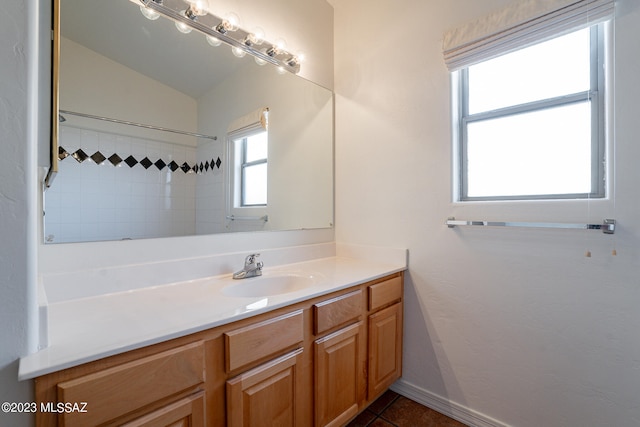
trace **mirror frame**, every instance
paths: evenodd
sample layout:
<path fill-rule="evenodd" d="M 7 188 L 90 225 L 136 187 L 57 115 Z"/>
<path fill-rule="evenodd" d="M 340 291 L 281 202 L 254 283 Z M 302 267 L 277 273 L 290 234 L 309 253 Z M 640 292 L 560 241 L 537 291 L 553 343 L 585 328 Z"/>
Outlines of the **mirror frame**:
<path fill-rule="evenodd" d="M 44 180 L 44 186 L 45 190 L 51 186 L 59 169 L 58 157 L 59 139 L 59 118 L 60 114 L 59 103 L 59 83 L 60 61 L 60 0 L 52 0 L 52 63 L 51 86 L 51 127 L 50 150 L 50 167 Z"/>

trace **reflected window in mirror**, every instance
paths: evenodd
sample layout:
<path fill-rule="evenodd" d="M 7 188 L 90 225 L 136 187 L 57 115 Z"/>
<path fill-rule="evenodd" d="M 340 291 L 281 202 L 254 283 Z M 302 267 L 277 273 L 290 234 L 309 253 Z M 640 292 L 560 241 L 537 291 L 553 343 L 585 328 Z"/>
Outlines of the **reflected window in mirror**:
<path fill-rule="evenodd" d="M 260 219 L 267 214 L 268 198 L 268 161 L 269 143 L 268 108 L 260 108 L 235 120 L 229 125 L 227 137 L 228 145 L 228 168 L 229 174 L 227 183 L 228 203 L 228 217 L 235 219 Z"/>
<path fill-rule="evenodd" d="M 258 132 L 233 142 L 241 145 L 242 154 L 240 167 L 241 171 L 241 181 L 240 185 L 241 191 L 241 207 L 254 206 L 267 206 L 267 200 L 268 144 L 268 135 L 266 131 L 256 131 Z"/>

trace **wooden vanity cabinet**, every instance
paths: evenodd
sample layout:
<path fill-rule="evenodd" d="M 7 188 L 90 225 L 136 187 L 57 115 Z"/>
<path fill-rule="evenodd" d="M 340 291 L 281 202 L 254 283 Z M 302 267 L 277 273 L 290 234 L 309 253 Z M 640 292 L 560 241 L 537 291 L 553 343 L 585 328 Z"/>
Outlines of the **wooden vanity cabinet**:
<path fill-rule="evenodd" d="M 258 427 L 307 425 L 306 420 L 298 402 L 298 394 L 305 392 L 301 370 L 303 349 L 299 348 L 285 355 L 263 364 L 228 381 L 226 385 L 227 395 L 227 426 L 234 427 L 253 426 Z"/>
<path fill-rule="evenodd" d="M 35 380 L 37 406 L 71 402 L 87 402 L 86 412 L 37 412 L 36 426 L 157 426 L 161 427 L 312 426 L 338 426 L 346 424 L 401 376 L 403 273 L 397 273 L 383 278 L 194 334 L 45 375 Z"/>
<path fill-rule="evenodd" d="M 402 345 L 403 323 L 403 306 L 402 302 L 403 288 L 402 276 L 391 278 L 372 285 L 368 287 L 369 301 L 368 332 L 368 401 L 373 400 L 392 385 L 402 375 Z"/>
<path fill-rule="evenodd" d="M 363 321 L 364 293 L 361 288 L 357 290 L 314 304 L 314 328 L 317 338 L 314 342 L 314 382 L 315 426 L 339 426 L 344 424 L 359 412 L 365 400 L 366 390 L 365 376 L 366 354 L 366 326 Z"/>
<path fill-rule="evenodd" d="M 205 415 L 204 404 L 205 359 L 203 341 L 197 341 L 153 354 L 142 352 L 138 358 L 117 364 L 98 362 L 36 379 L 36 395 L 39 411 L 36 418 L 38 426 L 58 425 L 67 427 L 101 425 L 159 426 L 163 425 L 172 426 L 181 421 L 188 421 L 190 426 L 204 426 Z M 47 409 L 42 411 L 43 403 Z M 70 405 L 67 410 L 64 405 Z"/>
<path fill-rule="evenodd" d="M 300 309 L 245 326 L 225 333 L 225 364 L 227 372 L 244 371 L 226 381 L 226 398 L 227 426 L 232 427 L 255 426 L 287 426 L 304 425 L 306 420 L 298 395 L 306 392 L 303 368 L 304 311 Z M 245 370 L 248 366 L 267 358 L 271 359 L 251 369 Z M 296 349 L 280 356 L 292 347 Z"/>
<path fill-rule="evenodd" d="M 364 354 L 363 346 L 365 334 L 365 327 L 364 322 L 360 321 L 320 339 L 314 342 L 315 352 L 315 364 L 314 368 L 315 378 L 314 396 L 315 406 L 315 426 L 341 426 L 358 414 L 364 401 L 364 391 L 362 361 Z"/>

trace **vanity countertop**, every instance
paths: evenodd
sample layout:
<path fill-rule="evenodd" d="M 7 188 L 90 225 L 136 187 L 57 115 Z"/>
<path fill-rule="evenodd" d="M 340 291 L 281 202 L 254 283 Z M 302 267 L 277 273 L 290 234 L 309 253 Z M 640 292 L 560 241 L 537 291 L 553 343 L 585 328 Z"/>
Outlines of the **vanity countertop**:
<path fill-rule="evenodd" d="M 229 275 L 209 277 L 132 290 L 124 291 L 54 303 L 48 306 L 49 346 L 20 360 L 19 379 L 25 380 L 131 350 L 212 328 L 356 285 L 407 269 L 406 263 L 374 261 L 347 257 L 336 256 L 307 261 L 264 268 L 265 275 L 275 271 L 285 274 L 311 274 L 315 278 L 312 285 L 297 291 L 270 296 L 238 297 L 225 295 L 222 290 L 230 284 Z M 248 285 L 252 279 L 236 280 Z"/>

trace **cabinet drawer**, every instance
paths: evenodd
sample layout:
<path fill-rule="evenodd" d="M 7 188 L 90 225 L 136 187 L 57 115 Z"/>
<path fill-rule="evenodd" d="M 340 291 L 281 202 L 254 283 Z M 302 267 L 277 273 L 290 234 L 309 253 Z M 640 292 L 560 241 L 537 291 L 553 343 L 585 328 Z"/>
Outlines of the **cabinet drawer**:
<path fill-rule="evenodd" d="M 224 334 L 225 342 L 225 353 L 226 368 L 228 372 L 235 370 L 263 358 L 274 355 L 303 341 L 304 335 L 303 310 L 298 310 L 293 312 L 235 330 Z"/>
<path fill-rule="evenodd" d="M 57 384 L 58 402 L 86 402 L 87 413 L 74 412 L 61 414 L 65 425 L 96 425 L 114 419 L 157 401 L 196 386 L 204 381 L 204 346 L 202 342 L 196 342 L 91 374 L 71 380 Z"/>
<path fill-rule="evenodd" d="M 357 290 L 319 303 L 313 306 L 314 316 L 314 332 L 316 335 L 322 333 L 359 317 L 362 311 L 363 304 L 362 299 L 363 294 L 361 290 Z"/>
<path fill-rule="evenodd" d="M 388 304 L 393 302 L 398 301 L 402 298 L 402 277 L 398 276 L 382 282 L 369 286 L 368 290 L 369 296 L 369 310 L 375 310 Z"/>

